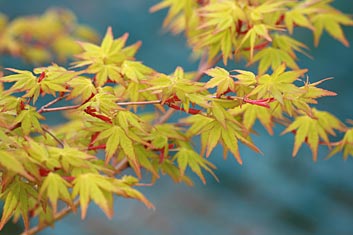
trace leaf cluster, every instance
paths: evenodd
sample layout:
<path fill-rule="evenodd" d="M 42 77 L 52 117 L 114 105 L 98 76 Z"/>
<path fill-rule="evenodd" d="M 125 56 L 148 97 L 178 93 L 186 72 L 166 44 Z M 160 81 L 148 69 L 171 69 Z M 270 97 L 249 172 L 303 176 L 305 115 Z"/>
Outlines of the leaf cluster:
<path fill-rule="evenodd" d="M 153 183 L 162 175 L 167 175 L 177 182 L 193 183 L 187 172 L 192 171 L 206 184 L 205 171 L 217 178 L 213 172 L 215 167 L 209 159 L 213 150 L 220 144 L 224 150 L 224 158 L 229 151 L 240 165 L 244 162 L 239 150 L 242 143 L 257 153 L 262 151 L 253 141 L 254 127 L 257 119 L 272 136 L 275 124 L 285 126 L 283 134 L 292 133 L 294 137 L 293 157 L 297 154 L 303 143 L 307 143 L 312 152 L 313 160 L 317 159 L 319 145 L 333 146 L 331 155 L 343 151 L 344 159 L 352 154 L 352 131 L 333 115 L 315 108 L 319 98 L 337 94 L 319 87 L 326 79 L 311 83 L 305 77 L 308 71 L 296 65 L 296 52 L 305 53 L 306 46 L 292 37 L 295 27 L 303 27 L 313 31 L 314 39 L 317 43 L 324 29 L 344 44 L 348 44 L 341 29 L 341 25 L 351 25 L 353 20 L 330 6 L 330 1 L 228 1 L 164 0 L 152 8 L 153 11 L 169 7 L 164 25 L 176 32 L 184 31 L 196 55 L 202 55 L 199 71 L 187 73 L 179 66 L 170 74 L 161 73 L 136 60 L 135 56 L 142 43 L 127 45 L 128 33 L 115 39 L 110 26 L 100 44 L 89 42 L 78 42 L 79 49 L 70 68 L 53 64 L 49 66 L 36 68 L 31 71 L 15 69 L 7 69 L 11 72 L 0 78 L 0 152 L 1 198 L 5 203 L 0 228 L 12 217 L 17 221 L 21 216 L 28 230 L 30 218 L 39 217 L 39 227 L 49 225 L 57 221 L 62 202 L 66 207 L 65 211 L 74 211 L 81 205 L 81 217 L 85 218 L 90 201 L 96 203 L 109 218 L 113 216 L 112 206 L 114 195 L 141 201 L 148 207 L 154 207 L 135 187 L 145 185 L 139 182 L 148 179 Z M 244 59 L 250 64 L 258 62 L 258 73 L 239 69 L 231 70 L 216 65 L 222 58 L 225 65 L 230 58 Z M 66 123 L 56 126 L 47 126 L 45 113 L 65 111 Z M 343 139 L 335 143 L 331 139 L 339 131 L 344 133 Z M 50 98 L 49 102 L 43 105 L 38 104 L 41 97 Z M 194 144 L 196 139 L 200 139 L 201 147 L 200 151 Z M 127 168 L 133 169 L 130 175 L 124 173 Z M 315 16 L 336 16 L 329 19 Z"/>
<path fill-rule="evenodd" d="M 0 54 L 9 54 L 15 57 L 20 57 L 31 63 L 39 65 L 55 60 L 63 62 L 81 51 L 81 49 L 75 40 L 82 40 L 95 42 L 98 41 L 98 37 L 97 33 L 87 26 L 78 24 L 75 15 L 69 10 L 58 8 L 53 8 L 48 10 L 43 14 L 39 16 L 30 16 L 18 17 L 11 22 L 6 15 L 0 13 Z"/>

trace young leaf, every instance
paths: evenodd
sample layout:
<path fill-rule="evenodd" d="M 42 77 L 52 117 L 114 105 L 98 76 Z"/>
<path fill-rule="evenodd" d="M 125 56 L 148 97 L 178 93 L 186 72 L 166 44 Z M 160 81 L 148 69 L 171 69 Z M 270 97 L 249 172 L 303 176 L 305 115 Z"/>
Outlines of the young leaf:
<path fill-rule="evenodd" d="M 343 45 L 348 46 L 349 46 L 349 43 L 346 38 L 341 27 L 341 25 L 348 25 L 352 26 L 353 24 L 353 20 L 351 19 L 347 16 L 336 10 L 331 10 L 331 11 L 319 13 L 320 14 L 314 14 L 311 19 L 313 23 L 314 29 L 314 42 L 316 46 L 320 43 L 319 42 L 321 36 L 323 32 L 323 30 L 325 30 L 334 38 L 340 41 Z"/>
<path fill-rule="evenodd" d="M 212 69 L 210 69 L 204 72 L 208 75 L 212 77 L 205 85 L 205 88 L 209 89 L 210 88 L 217 87 L 217 91 L 216 93 L 217 97 L 221 96 L 223 94 L 228 91 L 235 91 L 235 86 L 233 78 L 230 76 L 229 72 L 222 68 L 218 67 Z"/>
<path fill-rule="evenodd" d="M 44 117 L 37 112 L 35 108 L 28 105 L 26 107 L 28 108 L 21 111 L 14 121 L 14 125 L 19 124 L 21 124 L 21 127 L 23 132 L 25 136 L 27 136 L 33 131 L 43 132 L 41 125 L 39 121 L 44 119 Z"/>
<path fill-rule="evenodd" d="M 4 168 L 9 171 L 19 174 L 23 176 L 29 180 L 34 180 L 32 176 L 27 172 L 23 165 L 16 157 L 16 152 L 10 151 L 0 150 L 0 166 Z"/>
<path fill-rule="evenodd" d="M 147 208 L 154 208 L 153 204 L 140 192 L 132 187 L 138 183 L 138 180 L 134 177 L 125 175 L 121 178 L 123 179 L 113 179 L 113 186 L 114 184 L 113 192 L 120 196 L 127 198 L 132 198 L 140 201 L 144 203 Z"/>
<path fill-rule="evenodd" d="M 43 196 L 47 197 L 52 205 L 53 211 L 53 213 L 56 213 L 57 209 L 57 203 L 59 199 L 63 200 L 64 201 L 72 207 L 73 207 L 72 199 L 68 190 L 69 187 L 71 187 L 70 183 L 69 183 L 59 175 L 55 173 L 51 172 L 45 177 L 45 178 L 40 188 L 39 193 L 39 198 L 42 198 Z"/>
<path fill-rule="evenodd" d="M 76 77 L 69 81 L 68 84 L 72 89 L 68 97 L 68 99 L 77 98 L 75 97 L 81 96 L 81 99 L 83 103 L 85 101 L 93 95 L 97 93 L 97 90 L 91 80 L 91 79 L 85 77 L 79 76 L 81 77 Z"/>
<path fill-rule="evenodd" d="M 343 149 L 343 156 L 344 160 L 347 160 L 349 155 L 353 157 L 353 128 L 351 128 L 347 130 L 343 138 L 338 142 L 337 141 L 337 146 L 331 151 L 328 157 L 330 157 L 337 153 L 342 151 Z"/>
<path fill-rule="evenodd" d="M 256 119 L 258 119 L 265 128 L 270 135 L 273 135 L 273 131 L 272 126 L 273 128 L 272 115 L 272 110 L 268 109 L 268 108 L 250 104 L 245 104 L 241 106 L 239 106 L 234 108 L 229 111 L 234 117 L 238 116 L 239 114 L 243 114 L 243 123 L 245 127 L 249 130 L 252 128 L 255 123 Z"/>
<path fill-rule="evenodd" d="M 24 91 L 27 93 L 23 96 L 26 97 L 33 97 L 33 102 L 35 103 L 38 98 L 40 91 L 39 83 L 38 82 L 37 77 L 33 75 L 30 71 L 20 70 L 8 68 L 8 70 L 18 74 L 9 75 L 4 77 L 0 78 L 2 81 L 9 82 L 15 82 L 8 91 L 12 93 L 13 92 L 20 92 Z"/>
<path fill-rule="evenodd" d="M 287 94 L 302 94 L 301 90 L 293 84 L 298 78 L 308 71 L 306 70 L 289 71 L 285 72 L 285 68 L 287 67 L 283 64 L 275 69 L 272 75 L 266 74 L 258 78 L 258 82 L 257 87 L 253 90 L 251 92 L 248 96 L 257 94 L 257 98 L 265 98 L 272 97 L 281 103 L 283 103 L 283 97 Z"/>
<path fill-rule="evenodd" d="M 264 74 L 270 67 L 273 71 L 277 68 L 281 66 L 281 64 L 285 64 L 290 68 L 296 70 L 300 69 L 299 68 L 295 61 L 295 58 L 291 52 L 287 52 L 281 49 L 272 47 L 268 47 L 261 50 L 257 53 L 255 54 L 253 59 L 250 64 L 260 61 L 258 67 L 258 72 L 260 75 Z"/>
<path fill-rule="evenodd" d="M 208 172 L 217 179 L 217 178 L 211 169 L 215 169 L 215 166 L 211 163 L 205 159 L 203 158 L 197 153 L 191 149 L 187 148 L 181 148 L 175 156 L 173 157 L 177 159 L 177 160 L 180 171 L 180 175 L 183 176 L 185 172 L 187 166 L 199 177 L 204 184 L 206 183 L 206 180 L 202 172 L 202 168 Z"/>
<path fill-rule="evenodd" d="M 293 123 L 292 123 L 281 133 L 284 134 L 290 132 L 295 132 L 295 141 L 293 151 L 293 156 L 295 156 L 301 146 L 305 141 L 309 146 L 313 154 L 313 160 L 316 161 L 317 159 L 317 152 L 320 139 L 322 139 L 325 144 L 329 145 L 330 141 L 329 142 L 328 134 L 335 136 L 334 130 L 344 130 L 345 128 L 343 124 L 335 117 L 330 113 L 313 109 L 313 117 L 305 115 L 298 116 Z"/>
<path fill-rule="evenodd" d="M 36 190 L 31 185 L 20 180 L 17 177 L 5 190 L 0 197 L 5 201 L 4 205 L 1 219 L 0 224 L 0 231 L 10 218 L 14 215 L 21 215 L 25 226 L 26 231 L 29 227 L 29 217 L 28 212 L 33 209 L 35 205 L 31 199 L 37 199 L 38 194 Z"/>
<path fill-rule="evenodd" d="M 79 196 L 79 198 L 81 209 L 81 217 L 83 220 L 86 216 L 89 203 L 92 200 L 102 209 L 108 218 L 112 218 L 113 214 L 113 198 L 112 193 L 114 189 L 114 186 L 109 178 L 97 174 L 87 173 L 86 174 L 82 174 L 77 177 L 73 182 L 74 187 L 72 193 L 72 198 Z"/>

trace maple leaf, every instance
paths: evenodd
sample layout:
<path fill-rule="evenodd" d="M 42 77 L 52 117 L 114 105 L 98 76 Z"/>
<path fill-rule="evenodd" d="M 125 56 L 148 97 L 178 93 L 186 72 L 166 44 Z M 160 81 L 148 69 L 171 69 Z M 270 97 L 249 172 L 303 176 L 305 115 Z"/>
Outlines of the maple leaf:
<path fill-rule="evenodd" d="M 123 197 L 129 198 L 133 198 L 141 201 L 149 208 L 153 208 L 153 205 L 138 191 L 131 187 L 138 182 L 136 178 L 129 176 L 125 176 L 121 179 L 116 179 L 101 175 L 90 173 L 80 174 L 73 182 L 72 198 L 79 196 L 79 198 L 81 209 L 81 218 L 83 219 L 86 217 L 88 206 L 91 200 L 101 208 L 104 212 L 108 218 L 112 218 L 113 214 L 113 193 Z"/>
<path fill-rule="evenodd" d="M 140 201 L 145 204 L 146 207 L 154 209 L 154 206 L 142 193 L 132 187 L 138 184 L 138 180 L 135 177 L 126 175 L 120 179 L 116 179 L 116 178 L 112 180 L 113 186 L 114 184 L 113 192 L 118 195 L 127 198 L 132 198 Z"/>
<path fill-rule="evenodd" d="M 162 104 L 173 104 L 175 99 L 181 103 L 186 112 L 189 112 L 190 107 L 190 103 L 194 103 L 203 107 L 208 107 L 207 100 L 203 95 L 208 92 L 204 88 L 202 83 L 193 81 L 187 78 L 186 75 L 181 67 L 177 67 L 172 75 L 168 76 L 169 75 L 160 74 L 148 81 L 145 82 L 151 86 L 145 90 L 151 91 L 156 94 L 161 94 Z"/>
<path fill-rule="evenodd" d="M 311 117 L 306 114 L 301 115 L 295 118 L 294 122 L 289 125 L 282 133 L 283 134 L 290 132 L 295 132 L 295 141 L 293 151 L 293 156 L 295 156 L 302 145 L 305 141 L 308 144 L 313 154 L 313 160 L 316 161 L 317 159 L 317 154 L 320 138 L 325 144 L 329 145 L 330 142 L 327 134 L 335 136 L 335 130 L 339 130 L 343 131 L 345 128 L 343 124 L 335 117 L 331 114 L 324 111 L 319 111 L 313 108 L 312 112 L 313 116 Z"/>
<path fill-rule="evenodd" d="M 77 97 L 80 96 L 81 96 L 82 103 L 83 102 L 87 100 L 93 95 L 97 93 L 97 90 L 91 80 L 91 79 L 81 76 L 77 77 L 76 77 L 69 81 L 68 84 L 72 89 L 68 97 L 68 99 L 72 99 Z"/>
<path fill-rule="evenodd" d="M 73 207 L 72 199 L 68 190 L 69 187 L 71 187 L 70 183 L 69 183 L 59 175 L 55 173 L 51 172 L 45 177 L 45 178 L 40 188 L 39 193 L 39 198 L 43 198 L 44 194 L 48 199 L 52 205 L 53 211 L 55 214 L 57 210 L 57 203 L 59 199 L 63 200 L 64 201 L 72 207 Z"/>
<path fill-rule="evenodd" d="M 248 96 L 255 95 L 259 98 L 266 98 L 271 97 L 275 98 L 278 102 L 283 103 L 283 97 L 287 94 L 302 94 L 302 91 L 296 86 L 293 83 L 301 76 L 308 71 L 306 69 L 294 71 L 285 71 L 286 67 L 283 63 L 281 66 L 277 67 L 275 71 L 270 75 L 266 74 L 257 78 L 258 82 L 256 88 L 252 90 Z"/>
<path fill-rule="evenodd" d="M 233 79 L 227 70 L 224 69 L 219 67 L 216 67 L 205 71 L 206 74 L 212 77 L 205 85 L 205 88 L 209 89 L 210 88 L 217 87 L 216 95 L 218 97 L 228 91 L 232 91 L 235 92 L 235 84 Z"/>
<path fill-rule="evenodd" d="M 187 123 L 191 125 L 187 132 L 187 136 L 201 135 L 201 151 L 202 153 L 206 152 L 206 158 L 210 155 L 212 151 L 219 142 L 225 147 L 224 158 L 228 149 L 231 152 L 240 165 L 242 162 L 239 152 L 238 142 L 240 141 L 245 144 L 256 152 L 261 152 L 248 138 L 248 131 L 228 112 L 223 109 L 220 105 L 213 104 L 212 117 L 208 117 L 198 114 L 184 119 L 183 122 Z"/>
<path fill-rule="evenodd" d="M 16 151 L 10 151 L 0 150 L 0 165 L 1 167 L 6 169 L 7 170 L 21 175 L 30 180 L 33 180 L 33 178 L 26 170 L 23 164 L 16 156 L 18 156 L 18 152 L 17 154 Z"/>
<path fill-rule="evenodd" d="M 6 69 L 18 74 L 16 74 L 5 76 L 0 78 L 2 81 L 9 82 L 15 82 L 8 90 L 8 92 L 20 92 L 24 91 L 27 93 L 22 97 L 33 97 L 34 104 L 37 100 L 40 93 L 40 89 L 38 81 L 36 76 L 34 76 L 32 72 L 23 70 L 20 70 L 8 68 L 9 69 Z"/>
<path fill-rule="evenodd" d="M 260 61 L 258 67 L 258 73 L 260 74 L 264 74 L 270 67 L 273 71 L 275 70 L 283 64 L 285 64 L 290 68 L 297 70 L 299 69 L 298 65 L 296 64 L 295 60 L 291 54 L 290 53 L 292 52 L 287 52 L 281 49 L 272 47 L 268 47 L 261 50 L 257 53 L 255 54 L 253 59 L 250 64 L 252 64 L 258 61 Z"/>
<path fill-rule="evenodd" d="M 155 71 L 138 61 L 134 61 L 126 60 L 122 63 L 121 67 L 121 71 L 120 72 L 128 79 L 135 82 L 135 83 L 139 83 L 139 80 L 145 79 L 148 75 L 150 75 Z"/>
<path fill-rule="evenodd" d="M 328 157 L 332 157 L 335 154 L 342 151 L 343 149 L 343 156 L 344 160 L 347 160 L 349 155 L 353 157 L 353 128 L 349 128 L 351 129 L 348 129 L 341 140 L 336 143 L 337 145 L 332 150 L 328 156 Z"/>
<path fill-rule="evenodd" d="M 243 45 L 244 43 L 248 41 L 250 46 L 250 61 L 252 61 L 254 52 L 255 43 L 258 37 L 262 39 L 266 39 L 269 42 L 273 41 L 269 33 L 269 29 L 274 28 L 264 24 L 256 24 L 250 29 L 248 31 L 244 36 L 241 42 L 240 43 L 239 47 Z"/>
<path fill-rule="evenodd" d="M 192 42 L 190 43 L 195 44 L 195 49 L 201 49 L 206 48 L 209 52 L 209 60 L 213 59 L 220 51 L 222 52 L 223 62 L 226 65 L 228 58 L 233 58 L 233 53 L 235 49 L 236 44 L 236 27 L 238 20 L 245 20 L 246 18 L 245 14 L 237 2 L 233 1 L 222 1 L 220 2 L 212 2 L 211 4 L 207 4 L 199 9 L 198 16 L 205 20 L 201 21 L 201 25 L 198 27 L 197 36 L 191 38 Z"/>
<path fill-rule="evenodd" d="M 296 56 L 295 52 L 298 52 L 307 56 L 310 57 L 306 52 L 305 49 L 309 49 L 308 48 L 305 44 L 298 41 L 287 35 L 279 34 L 272 34 L 272 40 L 273 38 L 272 45 L 273 48 L 277 48 L 287 53 L 291 58 L 296 59 Z"/>
<path fill-rule="evenodd" d="M 113 182 L 112 184 L 111 179 L 103 176 L 91 173 L 82 174 L 77 176 L 73 182 L 72 198 L 79 196 L 79 198 L 81 209 L 81 217 L 83 220 L 86 216 L 89 203 L 92 200 L 102 209 L 108 218 L 112 218 L 113 214 L 113 197 L 112 193 L 114 188 Z"/>
<path fill-rule="evenodd" d="M 38 81 L 40 89 L 41 94 L 50 94 L 54 96 L 56 96 L 56 92 L 67 92 L 67 84 L 68 82 L 79 74 L 79 72 L 69 71 L 64 68 L 59 66 L 55 64 L 51 66 L 39 68 L 34 69 L 34 73 L 38 75 L 39 75 Z"/>
<path fill-rule="evenodd" d="M 117 39 L 113 39 L 113 33 L 111 27 L 109 27 L 102 41 L 100 46 L 95 45 L 91 43 L 85 43 L 81 42 L 80 44 L 84 51 L 76 57 L 80 60 L 73 62 L 74 68 L 88 66 L 86 70 L 87 73 L 95 74 L 95 81 L 98 86 L 103 86 L 109 79 L 118 83 L 124 83 L 120 73 L 122 63 L 126 60 L 130 60 L 134 58 L 134 55 L 140 46 L 140 42 L 134 44 L 128 47 L 124 47 L 128 37 L 128 34 L 125 34 L 121 37 Z"/>
<path fill-rule="evenodd" d="M 24 134 L 24 135 L 28 136 L 34 129 L 34 131 L 43 132 L 41 125 L 39 121 L 45 119 L 43 116 L 38 113 L 34 107 L 28 105 L 27 104 L 26 109 L 22 110 L 21 111 L 14 121 L 14 125 L 19 124 L 21 124 L 21 128 Z"/>
<path fill-rule="evenodd" d="M 37 200 L 38 195 L 37 191 L 33 187 L 33 186 L 21 180 L 16 177 L 12 183 L 7 187 L 5 191 L 1 193 L 0 198 L 4 200 L 4 204 L 0 224 L 0 231 L 3 227 L 13 215 L 16 220 L 21 214 L 26 230 L 29 229 L 29 216 L 28 211 L 32 210 L 35 206 L 36 198 Z"/>
<path fill-rule="evenodd" d="M 184 0 L 177 0 L 179 1 L 171 0 L 164 0 L 159 3 L 155 5 L 150 8 L 150 12 L 155 12 L 165 8 L 169 8 L 168 13 L 163 22 L 163 27 L 165 27 L 173 22 L 180 15 L 185 15 L 185 19 L 186 23 L 185 22 L 186 26 L 188 21 L 192 13 L 193 8 L 198 4 L 194 1 Z"/>
<path fill-rule="evenodd" d="M 303 9 L 304 8 L 294 8 L 289 11 L 286 11 L 284 15 L 284 21 L 287 28 L 290 34 L 294 33 L 293 32 L 293 29 L 295 25 L 304 27 L 314 30 L 314 28 L 306 13 Z"/>
<path fill-rule="evenodd" d="M 210 173 L 213 177 L 217 178 L 211 169 L 215 169 L 215 166 L 211 163 L 205 159 L 201 157 L 198 153 L 191 149 L 186 147 L 182 147 L 174 157 L 177 160 L 180 172 L 180 177 L 184 176 L 185 171 L 187 167 L 191 167 L 190 168 L 201 180 L 205 185 L 206 181 L 201 169 L 203 169 Z"/>
<path fill-rule="evenodd" d="M 311 20 L 313 24 L 314 30 L 314 42 L 316 47 L 319 43 L 320 38 L 324 30 L 325 30 L 334 38 L 340 41 L 343 45 L 348 46 L 349 46 L 349 42 L 347 40 L 341 27 L 341 25 L 348 25 L 352 26 L 353 24 L 353 20 L 349 17 L 336 10 L 332 8 L 329 7 L 325 9 L 321 9 L 320 13 L 312 15 Z"/>
<path fill-rule="evenodd" d="M 235 117 L 242 113 L 243 117 L 243 122 L 242 122 L 246 128 L 250 130 L 253 126 L 254 125 L 257 118 L 266 129 L 269 134 L 273 135 L 273 131 L 272 126 L 273 128 L 272 115 L 272 110 L 268 109 L 268 108 L 256 105 L 248 104 L 244 104 L 242 105 L 229 110 L 230 114 Z"/>
<path fill-rule="evenodd" d="M 181 177 L 179 168 L 175 165 L 174 161 L 168 160 L 170 159 L 166 159 L 161 163 L 155 166 L 159 168 L 163 174 L 167 174 L 174 182 L 179 182 L 177 183 L 183 182 L 190 186 L 194 185 L 193 184 L 192 180 L 188 177 L 185 175 L 182 176 Z"/>

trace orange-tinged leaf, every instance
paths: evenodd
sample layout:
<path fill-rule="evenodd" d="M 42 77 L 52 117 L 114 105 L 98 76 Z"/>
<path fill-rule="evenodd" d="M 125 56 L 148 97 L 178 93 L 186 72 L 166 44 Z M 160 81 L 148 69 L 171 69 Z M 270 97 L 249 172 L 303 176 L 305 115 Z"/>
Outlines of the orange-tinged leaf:
<path fill-rule="evenodd" d="M 286 95 L 299 95 L 304 92 L 294 85 L 294 82 L 308 70 L 285 71 L 286 67 L 283 63 L 281 66 L 277 67 L 275 71 L 270 75 L 266 74 L 258 78 L 258 82 L 257 87 L 253 90 L 251 92 L 248 96 L 255 95 L 257 94 L 257 98 L 266 98 L 273 97 L 282 104 L 283 102 L 283 97 Z"/>
<path fill-rule="evenodd" d="M 261 106 L 249 104 L 244 104 L 240 107 L 236 107 L 230 110 L 230 113 L 234 116 L 236 116 L 240 114 L 243 114 L 243 122 L 244 126 L 248 129 L 251 129 L 255 123 L 256 120 L 258 119 L 265 128 L 270 135 L 273 135 L 273 131 L 272 126 L 273 128 L 272 115 L 272 110 Z"/>
<path fill-rule="evenodd" d="M 319 43 L 319 41 L 321 36 L 323 32 L 323 30 L 325 30 L 334 38 L 338 40 L 343 44 L 346 46 L 349 46 L 349 43 L 346 38 L 341 27 L 341 25 L 348 25 L 352 26 L 353 24 L 353 20 L 351 19 L 347 16 L 338 11 L 332 11 L 332 12 L 316 14 L 311 19 L 313 23 L 314 28 L 314 40 L 316 47 Z"/>
<path fill-rule="evenodd" d="M 134 177 L 125 175 L 121 178 L 123 179 L 114 179 L 112 183 L 115 187 L 113 188 L 113 192 L 120 196 L 127 198 L 132 198 L 140 201 L 144 203 L 147 208 L 151 208 L 154 209 L 154 205 L 140 192 L 132 187 L 138 184 L 138 180 Z"/>
<path fill-rule="evenodd" d="M 342 151 L 343 149 L 343 156 L 344 160 L 347 160 L 349 155 L 353 157 L 353 128 L 349 128 L 351 129 L 348 129 L 341 140 L 337 142 L 337 146 L 333 149 L 332 150 L 328 156 L 329 157 L 331 157 L 337 153 Z"/>
<path fill-rule="evenodd" d="M 297 117 L 294 122 L 289 125 L 282 133 L 283 134 L 290 132 L 295 132 L 295 141 L 293 151 L 293 156 L 295 156 L 300 148 L 305 141 L 309 146 L 313 154 L 313 160 L 316 161 L 317 159 L 317 152 L 320 138 L 325 142 L 323 143 L 329 144 L 329 139 L 327 134 L 335 136 L 335 130 L 344 130 L 344 126 L 338 119 L 328 112 L 320 111 L 314 109 L 312 110 L 313 118 L 305 114 Z"/>
<path fill-rule="evenodd" d="M 226 110 L 220 105 L 216 102 L 212 102 L 212 113 L 214 118 L 224 127 L 226 127 Z"/>
<path fill-rule="evenodd" d="M 221 135 L 224 146 L 224 148 L 230 151 L 233 155 L 239 164 L 242 165 L 242 163 L 243 163 L 239 153 L 238 142 L 238 141 L 234 135 L 235 134 L 232 134 L 231 130 L 222 129 Z"/>
<path fill-rule="evenodd" d="M 101 44 L 102 51 L 106 53 L 110 53 L 109 52 L 112 46 L 114 38 L 113 37 L 112 27 L 108 27 L 107 31 L 106 32 L 105 36 L 102 41 Z"/>
<path fill-rule="evenodd" d="M 212 163 L 203 158 L 197 153 L 191 149 L 183 147 L 178 152 L 174 157 L 177 159 L 178 164 L 180 171 L 180 175 L 183 176 L 187 167 L 191 167 L 190 168 L 201 180 L 205 185 L 206 181 L 206 180 L 202 172 L 202 168 L 208 172 L 217 179 L 217 178 L 213 172 L 212 169 L 216 168 L 215 167 Z"/>
<path fill-rule="evenodd" d="M 206 146 L 207 146 L 206 158 L 207 157 L 211 154 L 211 153 L 214 148 L 215 148 L 219 141 L 221 136 L 221 128 L 213 128 L 209 131 L 208 136 L 208 138 Z"/>
<path fill-rule="evenodd" d="M 285 14 L 284 21 L 287 28 L 290 34 L 292 34 L 294 26 L 296 25 L 308 28 L 312 30 L 314 30 L 314 28 L 311 23 L 310 21 L 305 14 L 301 10 L 297 9 L 292 9 L 294 10 L 287 11 Z"/>

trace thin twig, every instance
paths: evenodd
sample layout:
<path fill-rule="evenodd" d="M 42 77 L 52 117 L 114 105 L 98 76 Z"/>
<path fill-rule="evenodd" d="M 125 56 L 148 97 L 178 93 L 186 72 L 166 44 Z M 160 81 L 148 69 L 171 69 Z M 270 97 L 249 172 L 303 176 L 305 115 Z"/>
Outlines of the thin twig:
<path fill-rule="evenodd" d="M 50 131 L 46 128 L 44 127 L 41 128 L 54 139 L 55 139 L 56 142 L 63 148 L 64 148 L 64 143 L 56 136 Z"/>
<path fill-rule="evenodd" d="M 39 113 L 44 112 L 52 112 L 69 110 L 76 109 L 82 105 L 79 105 L 66 106 L 51 108 L 47 108 L 49 103 L 48 104 L 40 108 Z M 118 102 L 117 105 L 122 106 L 135 105 L 139 105 L 156 104 L 161 104 L 161 100 L 153 100 L 151 101 L 140 101 L 122 102 Z M 54 102 L 55 103 L 58 101 Z"/>
<path fill-rule="evenodd" d="M 60 101 L 68 96 L 69 95 L 64 95 L 66 96 L 62 96 L 58 97 L 55 99 L 42 106 L 38 111 L 38 113 L 40 113 L 44 112 L 44 110 L 48 108 L 50 106 Z"/>
<path fill-rule="evenodd" d="M 123 102 L 118 102 L 117 105 L 121 106 L 136 105 L 140 105 L 155 104 L 161 104 L 162 101 L 160 100 L 154 100 L 150 101 L 139 101 Z"/>
<path fill-rule="evenodd" d="M 75 208 L 79 206 L 79 199 L 77 199 L 73 202 L 73 206 L 68 206 L 63 209 L 54 215 L 52 223 L 53 222 L 54 224 L 54 222 L 59 220 L 66 216 L 68 214 L 72 212 L 73 208 Z M 47 227 L 51 225 L 51 224 L 44 223 L 36 226 L 35 226 L 28 230 L 20 234 L 21 235 L 32 235 L 37 233 L 41 231 Z"/>
<path fill-rule="evenodd" d="M 69 110 L 76 109 L 82 105 L 73 105 L 71 106 L 66 106 L 51 108 L 46 108 L 42 109 L 42 112 L 53 112 L 60 111 Z"/>

